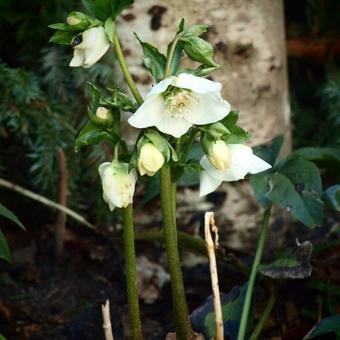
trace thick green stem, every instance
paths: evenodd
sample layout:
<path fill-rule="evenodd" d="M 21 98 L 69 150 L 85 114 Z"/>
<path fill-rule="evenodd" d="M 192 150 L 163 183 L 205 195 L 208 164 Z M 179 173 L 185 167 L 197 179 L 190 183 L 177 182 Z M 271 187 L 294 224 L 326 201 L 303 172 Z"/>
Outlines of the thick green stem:
<path fill-rule="evenodd" d="M 167 164 L 162 167 L 160 172 L 161 178 L 161 206 L 163 218 L 165 243 L 171 280 L 171 287 L 173 306 L 173 313 L 175 322 L 177 339 L 182 340 L 188 340 L 193 338 L 193 334 L 189 317 L 186 301 L 183 281 L 180 264 L 180 259 L 178 250 L 176 222 L 174 218 L 173 203 L 171 199 L 170 199 L 173 195 L 171 184 L 171 173 L 170 166 Z"/>
<path fill-rule="evenodd" d="M 179 38 L 180 37 L 176 36 L 171 44 L 167 57 L 167 61 L 165 69 L 164 78 L 166 78 L 170 76 L 171 68 L 174 55 L 175 51 Z"/>
<path fill-rule="evenodd" d="M 120 43 L 117 35 L 114 31 L 113 38 L 114 46 L 117 58 L 126 81 L 132 93 L 138 104 L 142 104 L 143 103 L 143 99 L 139 92 L 135 83 L 128 69 L 123 52 L 122 51 Z"/>
<path fill-rule="evenodd" d="M 133 214 L 133 210 L 132 203 L 123 209 L 124 235 L 124 242 L 125 264 L 125 269 L 127 290 L 128 300 L 129 318 L 131 335 L 131 339 L 135 340 L 139 340 L 143 339 L 140 316 L 139 304 L 137 286 L 136 258 L 135 251 L 134 235 Z"/>
<path fill-rule="evenodd" d="M 277 298 L 277 292 L 275 288 L 272 291 L 268 301 L 262 314 L 260 319 L 259 320 L 255 329 L 249 339 L 250 340 L 255 340 L 258 338 L 262 331 L 269 317 Z"/>
<path fill-rule="evenodd" d="M 257 273 L 258 267 L 260 263 L 264 247 L 265 241 L 267 237 L 271 207 L 265 210 L 261 227 L 260 234 L 257 246 L 256 252 L 251 271 L 249 279 L 245 298 L 240 322 L 240 326 L 237 340 L 244 340 L 245 338 L 247 327 L 249 313 L 255 281 Z"/>

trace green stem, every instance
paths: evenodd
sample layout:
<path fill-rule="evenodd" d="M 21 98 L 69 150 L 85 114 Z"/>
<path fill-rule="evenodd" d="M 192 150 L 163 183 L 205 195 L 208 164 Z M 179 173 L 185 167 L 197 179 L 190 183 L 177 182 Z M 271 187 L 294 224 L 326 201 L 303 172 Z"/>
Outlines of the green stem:
<path fill-rule="evenodd" d="M 171 44 L 169 51 L 167 55 L 167 60 L 165 69 L 164 78 L 166 78 L 170 76 L 171 68 L 174 55 L 175 51 L 179 38 L 180 37 L 176 36 L 175 37 Z"/>
<path fill-rule="evenodd" d="M 268 301 L 262 314 L 260 319 L 259 320 L 255 329 L 249 339 L 250 340 L 255 340 L 258 338 L 262 331 L 269 317 L 277 298 L 277 290 L 274 288 L 272 291 Z"/>
<path fill-rule="evenodd" d="M 271 210 L 271 206 L 264 211 L 263 220 L 261 225 L 260 234 L 257 246 L 256 252 L 251 271 L 249 279 L 246 293 L 240 322 L 240 326 L 237 340 L 244 340 L 245 338 L 247 328 L 249 312 L 256 276 L 259 264 L 260 264 L 265 242 L 268 233 L 269 219 Z"/>
<path fill-rule="evenodd" d="M 171 173 L 170 166 L 167 164 L 162 167 L 160 172 L 161 180 L 161 206 L 163 218 L 165 243 L 171 280 L 171 287 L 173 306 L 173 313 L 175 322 L 177 339 L 182 340 L 187 340 L 192 339 L 193 335 L 188 312 L 186 301 L 183 281 L 180 264 L 180 259 L 178 250 L 178 246 L 176 222 L 174 218 L 173 203 L 170 197 L 172 197 L 171 178 Z"/>
<path fill-rule="evenodd" d="M 124 233 L 124 242 L 125 262 L 125 266 L 126 280 L 128 300 L 129 318 L 131 334 L 131 339 L 135 340 L 139 340 L 143 339 L 140 316 L 139 304 L 137 286 L 136 258 L 135 251 L 134 235 L 133 214 L 133 210 L 132 203 L 123 209 Z"/>
<path fill-rule="evenodd" d="M 143 99 L 139 92 L 135 83 L 128 69 L 124 55 L 122 51 L 118 36 L 117 36 L 116 32 L 114 32 L 113 37 L 113 41 L 116 54 L 118 60 L 126 81 L 133 95 L 137 102 L 137 103 L 141 105 L 143 103 Z"/>

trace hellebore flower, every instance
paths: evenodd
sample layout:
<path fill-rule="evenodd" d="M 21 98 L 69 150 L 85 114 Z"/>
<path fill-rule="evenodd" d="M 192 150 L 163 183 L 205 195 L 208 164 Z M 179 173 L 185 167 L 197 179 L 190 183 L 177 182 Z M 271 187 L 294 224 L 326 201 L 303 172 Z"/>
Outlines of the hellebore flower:
<path fill-rule="evenodd" d="M 88 68 L 92 66 L 106 53 L 110 46 L 108 38 L 103 27 L 99 26 L 100 27 L 94 27 L 84 31 L 82 34 L 78 35 L 73 39 L 72 44 L 74 48 L 74 54 L 69 66 L 74 67 L 79 67 Z"/>
<path fill-rule="evenodd" d="M 212 81 L 186 73 L 182 73 L 177 76 L 173 76 L 165 79 L 154 86 L 147 96 L 145 101 L 133 115 L 129 118 L 128 122 L 133 126 L 137 128 L 144 128 L 154 126 L 160 131 L 171 135 L 178 138 L 187 132 L 193 124 L 202 125 L 213 123 L 223 119 L 230 111 L 230 104 L 222 99 L 220 92 L 221 88 L 221 83 Z"/>
<path fill-rule="evenodd" d="M 137 175 L 135 170 L 128 171 L 129 165 L 126 163 L 120 163 L 116 161 L 111 162 L 105 162 L 100 165 L 98 169 L 101 178 L 103 191 L 103 198 L 106 203 L 108 203 L 110 210 L 113 211 L 116 207 L 120 208 L 124 208 L 128 206 L 133 200 L 133 196 L 135 188 L 135 184 L 137 179 Z"/>
<path fill-rule="evenodd" d="M 165 161 L 165 158 L 163 154 L 151 143 L 146 143 L 141 147 L 139 156 L 138 161 L 138 169 L 141 176 L 145 174 L 149 176 L 153 176 L 163 165 Z"/>
<path fill-rule="evenodd" d="M 250 147 L 240 144 L 230 144 L 223 147 L 219 142 L 225 143 L 223 141 L 219 141 L 213 144 L 211 153 L 208 156 L 204 155 L 201 160 L 200 163 L 204 170 L 202 172 L 200 176 L 200 196 L 206 195 L 212 192 L 224 181 L 236 181 L 244 178 L 248 173 L 253 174 L 264 171 L 272 167 L 271 165 L 255 155 Z"/>

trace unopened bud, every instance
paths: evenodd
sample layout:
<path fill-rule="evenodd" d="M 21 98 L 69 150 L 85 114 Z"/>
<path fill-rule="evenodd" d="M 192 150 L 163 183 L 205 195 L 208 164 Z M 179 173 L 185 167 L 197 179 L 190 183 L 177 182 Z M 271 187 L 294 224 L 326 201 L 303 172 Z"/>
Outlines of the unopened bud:
<path fill-rule="evenodd" d="M 86 28 L 91 24 L 91 20 L 85 13 L 75 11 L 70 13 L 69 14 L 66 20 L 68 25 L 73 26 L 77 25 L 81 27 L 78 27 L 84 29 Z"/>
<path fill-rule="evenodd" d="M 149 176 L 153 176 L 163 165 L 165 161 L 165 158 L 163 154 L 151 143 L 146 143 L 141 147 L 139 156 L 138 161 L 138 169 L 141 175 L 147 174 Z"/>
<path fill-rule="evenodd" d="M 96 116 L 101 119 L 105 120 L 107 119 L 109 114 L 109 110 L 107 108 L 103 107 L 98 107 L 96 111 Z"/>
<path fill-rule="evenodd" d="M 210 162 L 216 169 L 221 170 L 221 171 L 226 170 L 231 166 L 232 158 L 231 152 L 229 147 L 226 144 L 226 143 L 221 140 L 216 140 L 218 141 L 213 142 L 209 150 L 209 154 L 207 156 Z"/>

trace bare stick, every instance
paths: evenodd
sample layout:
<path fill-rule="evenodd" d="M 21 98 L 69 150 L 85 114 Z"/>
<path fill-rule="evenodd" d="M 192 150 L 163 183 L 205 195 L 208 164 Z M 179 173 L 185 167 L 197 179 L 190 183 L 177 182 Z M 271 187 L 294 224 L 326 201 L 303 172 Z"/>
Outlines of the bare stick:
<path fill-rule="evenodd" d="M 111 322 L 110 317 L 110 311 L 109 300 L 106 300 L 106 301 L 105 305 L 101 305 L 103 321 L 103 327 L 105 335 L 105 339 L 108 340 L 114 340 L 114 338 L 112 332 Z"/>
<path fill-rule="evenodd" d="M 59 171 L 59 204 L 64 205 L 62 206 L 67 206 L 68 186 L 68 181 L 69 175 L 66 162 L 64 151 L 60 148 L 58 148 L 57 152 Z M 64 248 L 64 241 L 67 216 L 63 210 L 59 210 L 55 231 L 55 244 L 56 258 L 61 259 L 63 254 Z"/>
<path fill-rule="evenodd" d="M 215 248 L 218 248 L 218 231 L 217 227 L 215 223 L 214 216 L 213 212 L 205 212 L 205 238 L 208 254 L 210 266 L 210 270 L 214 300 L 215 321 L 216 327 L 216 340 L 224 340 L 224 330 L 223 325 L 222 310 L 220 296 L 217 269 L 215 252 Z M 211 230 L 215 235 L 215 243 L 213 240 L 211 234 Z"/>
<path fill-rule="evenodd" d="M 90 228 L 94 228 L 95 227 L 91 224 L 83 217 L 74 211 L 45 197 L 35 193 L 11 182 L 0 178 L 0 186 L 4 187 L 11 190 L 15 191 L 23 195 L 41 203 L 45 205 L 62 211 L 74 219 Z"/>

